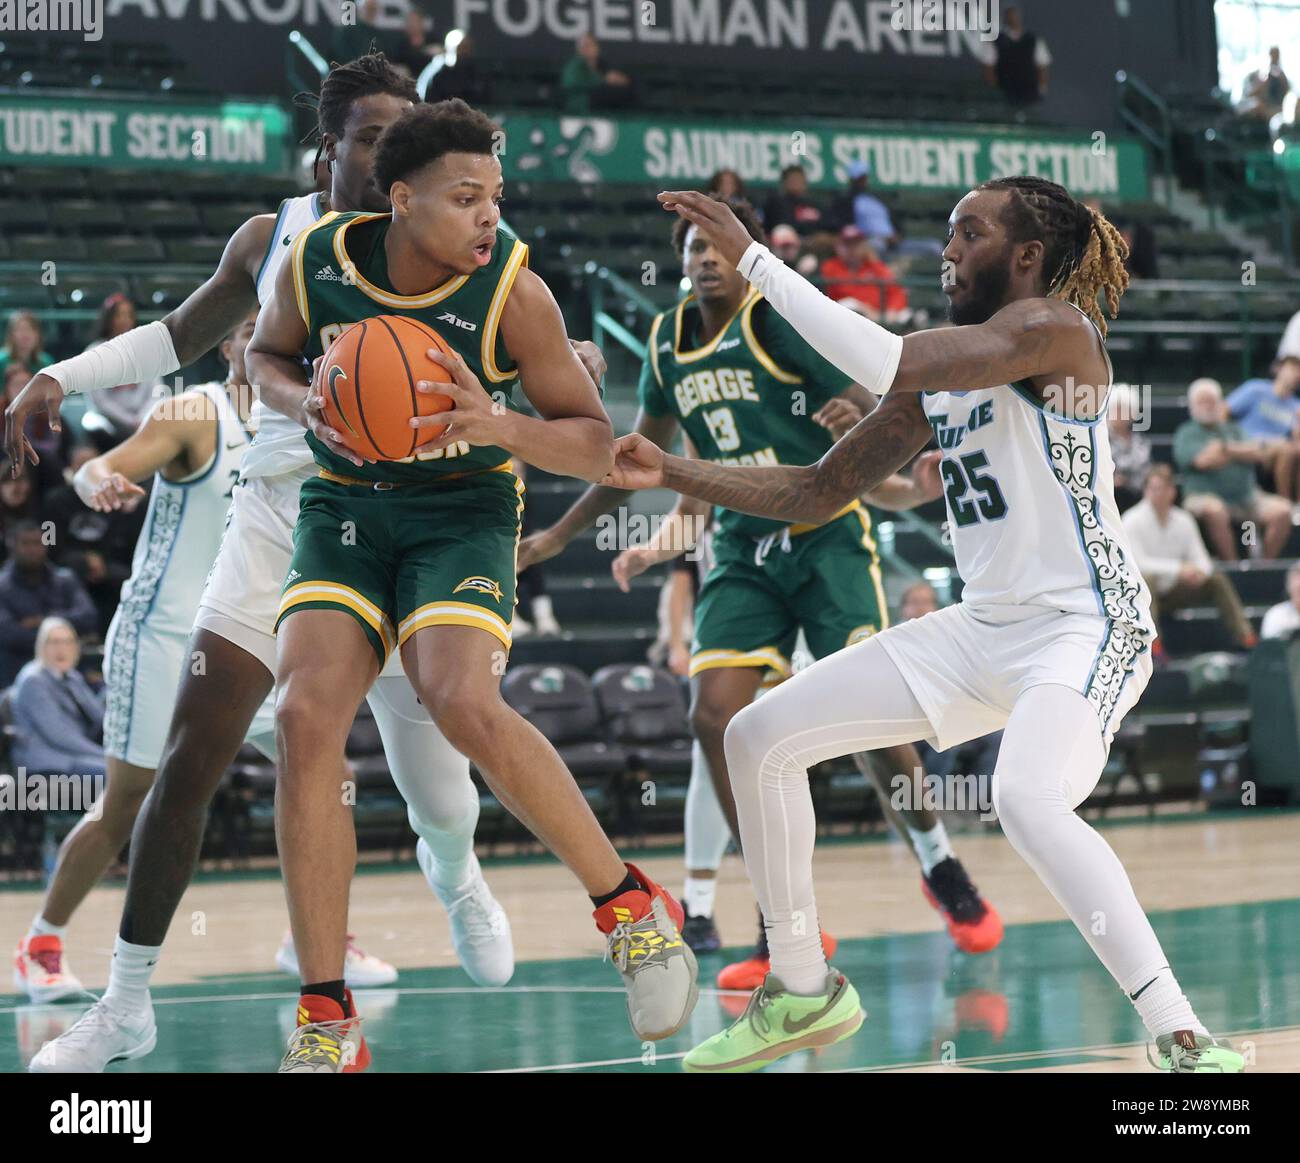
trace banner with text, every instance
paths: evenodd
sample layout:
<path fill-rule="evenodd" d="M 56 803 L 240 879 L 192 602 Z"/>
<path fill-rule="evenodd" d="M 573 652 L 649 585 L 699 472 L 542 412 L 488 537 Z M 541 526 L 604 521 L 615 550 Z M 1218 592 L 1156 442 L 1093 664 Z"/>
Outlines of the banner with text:
<path fill-rule="evenodd" d="M 210 103 L 72 99 L 55 97 L 0 95 L 0 165 L 66 165 L 132 168 L 204 170 L 238 173 L 281 173 L 289 167 L 288 132 L 291 124 L 287 112 L 276 104 L 221 102 Z"/>
<path fill-rule="evenodd" d="M 502 163 L 507 178 L 560 181 L 647 183 L 696 187 L 706 182 L 717 169 L 735 169 L 747 183 L 776 184 L 783 166 L 796 162 L 806 169 L 810 186 L 826 190 L 844 187 L 850 162 L 867 162 L 873 187 L 885 190 L 964 190 L 991 178 L 1025 173 L 1058 181 L 1079 198 L 1094 196 L 1111 200 L 1142 200 L 1148 193 L 1145 151 L 1138 142 L 1105 134 L 981 132 L 932 125 L 884 128 L 840 123 L 792 128 L 653 121 L 633 118 L 545 117 L 521 112 L 500 117 L 506 133 Z"/>

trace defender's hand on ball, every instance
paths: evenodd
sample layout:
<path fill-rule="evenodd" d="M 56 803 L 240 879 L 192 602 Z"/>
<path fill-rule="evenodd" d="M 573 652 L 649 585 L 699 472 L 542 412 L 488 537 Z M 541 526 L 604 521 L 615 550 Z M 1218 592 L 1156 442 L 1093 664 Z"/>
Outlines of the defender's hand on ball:
<path fill-rule="evenodd" d="M 512 414 L 508 408 L 488 394 L 475 374 L 459 356 L 452 356 L 431 347 L 427 353 L 428 357 L 448 371 L 453 378 L 451 382 L 417 381 L 416 388 L 420 393 L 444 395 L 452 401 L 450 408 L 434 415 L 413 417 L 410 422 L 412 427 L 419 429 L 433 429 L 437 435 L 417 445 L 417 453 L 443 448 L 460 440 L 474 446 L 498 445 L 507 448 L 507 427 Z"/>
<path fill-rule="evenodd" d="M 601 483 L 616 488 L 632 490 L 661 487 L 663 482 L 664 452 L 656 445 L 637 432 L 616 439 L 614 447 L 614 466 L 610 473 L 604 477 Z"/>
<path fill-rule="evenodd" d="M 733 266 L 737 265 L 754 240 L 728 205 L 713 199 L 710 195 L 696 191 L 665 191 L 656 196 L 666 210 L 674 211 L 700 229 L 712 242 L 724 259 Z"/>

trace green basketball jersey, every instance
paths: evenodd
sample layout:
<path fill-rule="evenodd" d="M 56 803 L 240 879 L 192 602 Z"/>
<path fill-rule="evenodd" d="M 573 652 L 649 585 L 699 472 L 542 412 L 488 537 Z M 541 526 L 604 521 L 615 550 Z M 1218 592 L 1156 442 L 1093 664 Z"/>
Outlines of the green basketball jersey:
<path fill-rule="evenodd" d="M 309 333 L 302 355 L 309 361 L 322 354 L 339 334 L 357 321 L 381 315 L 405 315 L 432 327 L 466 362 L 488 392 L 511 408 L 516 406 L 512 396 L 519 374 L 501 339 L 499 327 L 504 305 L 520 268 L 527 264 L 528 246 L 501 225 L 489 265 L 467 276 L 458 276 L 422 295 L 398 295 L 388 278 L 383 244 L 392 220 L 389 214 L 329 213 L 296 238 L 292 255 L 296 304 Z M 318 464 L 331 472 L 355 478 L 406 483 L 435 482 L 440 476 L 489 469 L 508 461 L 511 454 L 496 446 L 470 446 L 462 441 L 408 460 L 356 465 L 337 456 L 308 433 L 307 438 Z M 406 383 L 392 386 L 408 399 Z"/>
<path fill-rule="evenodd" d="M 727 465 L 812 464 L 834 443 L 830 432 L 810 418 L 823 404 L 846 390 L 853 381 L 814 351 L 757 291 L 752 290 L 727 324 L 708 342 L 699 346 L 700 312 L 693 295 L 656 317 L 652 325 L 639 385 L 640 403 L 648 414 L 675 416 L 703 459 Z M 722 509 L 714 511 L 723 530 L 758 538 L 782 527 L 783 523 Z"/>

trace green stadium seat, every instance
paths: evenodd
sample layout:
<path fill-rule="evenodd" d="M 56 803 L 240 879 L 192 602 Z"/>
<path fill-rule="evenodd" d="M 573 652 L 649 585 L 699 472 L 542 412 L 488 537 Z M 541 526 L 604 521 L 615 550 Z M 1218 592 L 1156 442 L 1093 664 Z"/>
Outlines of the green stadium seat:
<path fill-rule="evenodd" d="M 52 261 L 56 263 L 81 261 L 87 258 L 88 248 L 84 240 L 74 236 L 43 234 L 29 234 L 11 238 L 11 255 L 14 260 L 38 262 Z"/>
<path fill-rule="evenodd" d="M 166 249 L 169 260 L 179 263 L 196 263 L 215 268 L 220 259 L 228 239 L 216 237 L 198 236 L 166 240 Z"/>
<path fill-rule="evenodd" d="M 100 274 L 85 274 L 75 273 L 61 279 L 53 289 L 56 304 L 67 307 L 85 307 L 97 310 L 109 295 L 120 292 L 130 292 L 125 277 Z"/>
<path fill-rule="evenodd" d="M 95 240 L 91 247 L 99 260 L 112 263 L 123 262 L 159 262 L 165 259 L 166 253 L 163 243 L 156 237 L 124 236 L 111 236 Z"/>
<path fill-rule="evenodd" d="M 200 216 L 193 204 L 185 202 L 157 200 L 130 207 L 127 217 L 131 225 L 157 232 L 195 232 L 201 228 Z"/>
<path fill-rule="evenodd" d="M 3 222 L 6 234 L 19 230 L 29 230 L 46 227 L 50 221 L 46 205 L 38 199 L 29 195 L 25 198 L 0 200 L 0 222 Z"/>
<path fill-rule="evenodd" d="M 51 221 L 57 223 L 61 229 L 91 232 L 124 226 L 124 213 L 118 204 L 100 199 L 85 198 L 55 203 L 50 206 Z"/>

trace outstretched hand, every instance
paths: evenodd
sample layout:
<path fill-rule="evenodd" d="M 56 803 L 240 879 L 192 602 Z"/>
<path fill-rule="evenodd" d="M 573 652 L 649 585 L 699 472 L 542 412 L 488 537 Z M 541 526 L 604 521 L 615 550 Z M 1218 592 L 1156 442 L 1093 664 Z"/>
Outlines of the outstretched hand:
<path fill-rule="evenodd" d="M 729 206 L 707 194 L 696 191 L 663 191 L 656 197 L 666 210 L 674 211 L 681 217 L 696 226 L 714 245 L 723 258 L 733 266 L 738 266 L 741 259 L 754 240 Z"/>
<path fill-rule="evenodd" d="M 660 487 L 663 483 L 664 453 L 660 448 L 641 434 L 632 433 L 616 439 L 614 446 L 614 464 L 612 470 L 601 480 L 602 484 L 621 489 L 632 490 Z"/>

